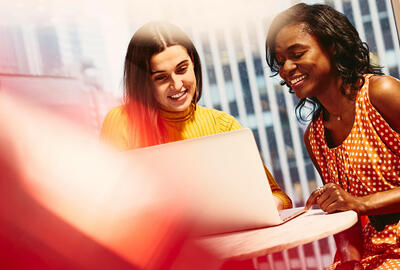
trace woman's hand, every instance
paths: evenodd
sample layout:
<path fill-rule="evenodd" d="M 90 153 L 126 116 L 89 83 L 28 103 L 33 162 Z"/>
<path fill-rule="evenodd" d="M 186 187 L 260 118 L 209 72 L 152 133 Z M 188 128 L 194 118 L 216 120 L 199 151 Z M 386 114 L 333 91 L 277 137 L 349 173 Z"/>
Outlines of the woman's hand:
<path fill-rule="evenodd" d="M 274 197 L 273 195 L 274 201 L 278 210 L 279 212 L 279 210 L 283 210 L 284 206 L 282 199 L 279 197 L 274 195 Z"/>
<path fill-rule="evenodd" d="M 309 209 L 313 205 L 317 204 L 320 208 L 326 212 L 331 213 L 340 211 L 355 210 L 358 214 L 362 214 L 365 210 L 365 205 L 363 197 L 356 197 L 351 195 L 340 187 L 339 185 L 333 183 L 329 183 L 313 191 L 310 196 L 306 203 L 305 209 Z"/>

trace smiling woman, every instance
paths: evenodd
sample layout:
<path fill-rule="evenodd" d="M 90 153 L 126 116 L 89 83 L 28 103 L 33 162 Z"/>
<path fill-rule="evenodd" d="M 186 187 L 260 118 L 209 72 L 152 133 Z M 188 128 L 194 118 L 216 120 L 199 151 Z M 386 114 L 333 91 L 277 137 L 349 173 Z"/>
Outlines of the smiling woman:
<path fill-rule="evenodd" d="M 315 37 L 306 31 L 307 25 L 303 23 L 290 25 L 284 28 L 277 34 L 275 44 L 275 51 L 276 57 L 279 67 L 279 73 L 281 77 L 291 88 L 299 98 L 305 98 L 309 96 L 316 96 L 318 93 L 313 92 L 313 90 L 322 91 L 328 88 L 327 86 L 331 84 L 336 84 L 338 80 L 332 80 L 335 71 L 333 68 L 328 54 L 321 46 Z"/>
<path fill-rule="evenodd" d="M 360 224 L 336 236 L 339 261 L 333 264 L 329 269 L 398 269 L 400 265 L 400 238 L 399 234 L 400 222 L 400 119 L 400 81 L 390 76 L 381 75 L 380 68 L 370 63 L 368 46 L 362 42 L 356 30 L 345 16 L 328 5 L 309 5 L 302 3 L 294 6 L 279 14 L 272 22 L 267 39 L 267 62 L 273 72 L 279 73 L 284 82 L 300 99 L 297 109 L 301 111 L 305 104 L 310 103 L 314 105 L 312 120 L 305 133 L 304 139 L 309 155 L 325 184 L 313 192 L 307 202 L 306 209 L 317 203 L 324 211 L 331 213 L 339 211 L 353 210 L 369 221 L 362 229 Z"/>
<path fill-rule="evenodd" d="M 194 71 L 193 63 L 188 54 L 185 48 L 179 45 L 174 45 L 169 47 L 168 47 L 163 51 L 152 56 L 150 62 L 155 91 L 155 98 L 162 109 L 179 112 L 180 111 L 184 111 L 191 103 L 196 91 L 196 79 Z"/>
<path fill-rule="evenodd" d="M 101 137 L 103 141 L 112 145 L 120 150 L 125 150 L 215 134 L 240 129 L 240 125 L 236 119 L 230 115 L 221 111 L 210 109 L 197 105 L 202 93 L 201 63 L 197 52 L 191 40 L 177 27 L 165 22 L 151 22 L 141 27 L 132 37 L 125 57 L 124 86 L 124 104 L 112 109 L 105 118 L 101 132 Z M 266 168 L 265 169 L 278 209 L 291 207 L 291 202 L 287 195 L 282 191 Z"/>
<path fill-rule="evenodd" d="M 128 47 L 125 59 L 124 78 L 124 105 L 115 108 L 109 112 L 104 121 L 101 136 L 103 140 L 122 150 L 148 146 L 184 139 L 186 135 L 169 128 L 173 123 L 177 124 L 180 118 L 184 119 L 192 116 L 195 111 L 196 104 L 201 97 L 202 89 L 202 82 L 201 65 L 198 54 L 192 42 L 177 26 L 164 22 L 152 22 L 142 26 L 133 36 Z M 232 118 L 228 123 L 233 125 Z M 120 119 L 125 119 L 121 123 Z"/>

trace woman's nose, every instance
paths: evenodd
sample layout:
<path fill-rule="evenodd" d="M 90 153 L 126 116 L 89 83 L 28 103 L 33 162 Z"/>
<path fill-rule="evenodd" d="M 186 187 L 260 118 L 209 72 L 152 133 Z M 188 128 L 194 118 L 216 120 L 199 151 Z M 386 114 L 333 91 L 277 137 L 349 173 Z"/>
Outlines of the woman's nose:
<path fill-rule="evenodd" d="M 297 66 L 296 63 L 290 60 L 286 60 L 283 66 L 282 67 L 282 73 L 286 75 L 291 75 L 292 72 L 296 70 Z"/>
<path fill-rule="evenodd" d="M 171 77 L 170 87 L 171 87 L 176 90 L 180 90 L 182 88 L 183 84 L 182 79 L 181 80 L 180 76 L 174 75 L 172 76 Z"/>

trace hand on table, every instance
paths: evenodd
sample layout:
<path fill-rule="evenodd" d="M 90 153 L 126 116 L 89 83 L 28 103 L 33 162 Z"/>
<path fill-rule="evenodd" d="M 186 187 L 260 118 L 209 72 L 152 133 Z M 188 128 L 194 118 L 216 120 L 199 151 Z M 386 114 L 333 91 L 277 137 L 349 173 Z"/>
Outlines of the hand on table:
<path fill-rule="evenodd" d="M 283 210 L 284 209 L 284 205 L 282 199 L 279 197 L 274 195 L 274 197 L 273 195 L 274 201 L 278 210 L 279 212 L 279 210 Z"/>
<path fill-rule="evenodd" d="M 326 212 L 331 213 L 342 211 L 353 210 L 360 213 L 364 211 L 364 203 L 362 197 L 357 197 L 353 196 L 344 190 L 338 185 L 333 183 L 329 183 L 317 189 L 312 192 L 306 203 L 305 209 L 309 209 L 313 205 L 317 204 L 320 208 Z"/>

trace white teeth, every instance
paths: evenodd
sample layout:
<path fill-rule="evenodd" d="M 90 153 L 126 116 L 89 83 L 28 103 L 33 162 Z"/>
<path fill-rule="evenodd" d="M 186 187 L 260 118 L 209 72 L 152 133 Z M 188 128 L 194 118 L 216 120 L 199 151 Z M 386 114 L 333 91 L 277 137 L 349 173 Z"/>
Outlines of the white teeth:
<path fill-rule="evenodd" d="M 186 92 L 187 91 L 184 91 L 180 92 L 172 96 L 170 96 L 171 98 L 176 99 L 177 99 L 183 96 Z"/>
<path fill-rule="evenodd" d="M 302 75 L 304 76 L 301 76 L 295 79 L 290 82 L 291 84 L 292 85 L 302 80 L 306 77 L 306 75 Z"/>

